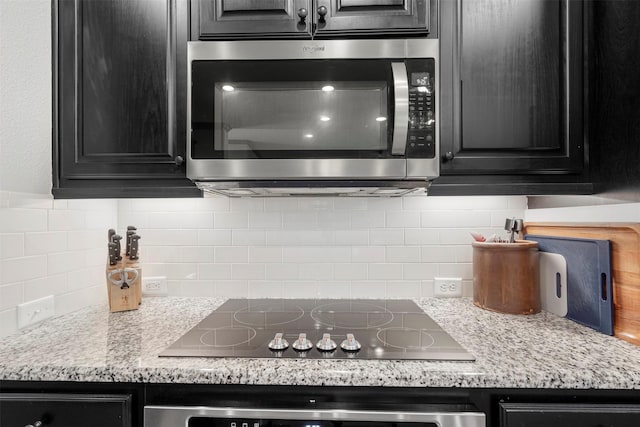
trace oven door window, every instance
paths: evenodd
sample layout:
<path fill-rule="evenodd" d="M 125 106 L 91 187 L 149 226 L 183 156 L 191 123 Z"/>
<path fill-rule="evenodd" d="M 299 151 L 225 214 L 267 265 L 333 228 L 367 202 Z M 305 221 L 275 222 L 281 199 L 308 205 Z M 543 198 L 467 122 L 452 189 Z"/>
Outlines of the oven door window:
<path fill-rule="evenodd" d="M 390 157 L 393 110 L 392 75 L 389 60 L 285 60 L 281 61 L 193 61 L 192 66 L 191 135 L 191 154 L 194 159 L 241 159 L 262 158 L 275 159 L 298 158 L 385 158 Z"/>
<path fill-rule="evenodd" d="M 188 427 L 438 427 L 438 424 L 427 422 L 420 423 L 408 422 L 388 422 L 366 421 L 346 421 L 342 420 L 338 421 L 316 420 L 309 421 L 299 420 L 277 420 L 255 419 L 227 419 L 213 418 L 195 417 L 189 419 Z"/>

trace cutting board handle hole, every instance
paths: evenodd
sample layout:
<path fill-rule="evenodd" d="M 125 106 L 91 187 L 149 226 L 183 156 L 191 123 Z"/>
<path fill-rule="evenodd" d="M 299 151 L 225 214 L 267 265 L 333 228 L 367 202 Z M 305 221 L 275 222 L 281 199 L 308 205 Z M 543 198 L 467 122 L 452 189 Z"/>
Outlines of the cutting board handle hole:
<path fill-rule="evenodd" d="M 601 289 L 602 299 L 603 301 L 607 301 L 607 296 L 608 298 L 607 291 L 607 277 L 606 273 L 601 273 Z"/>
<path fill-rule="evenodd" d="M 562 289 L 561 280 L 561 276 L 559 272 L 556 272 L 556 296 L 559 298 L 561 298 L 562 292 L 561 287 Z"/>

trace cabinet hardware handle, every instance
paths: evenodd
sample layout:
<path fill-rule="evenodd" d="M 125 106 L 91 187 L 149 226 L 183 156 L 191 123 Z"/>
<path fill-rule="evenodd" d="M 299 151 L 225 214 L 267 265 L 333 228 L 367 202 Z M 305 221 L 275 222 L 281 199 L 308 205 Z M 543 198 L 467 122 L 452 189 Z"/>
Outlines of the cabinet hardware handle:
<path fill-rule="evenodd" d="M 453 160 L 455 156 L 454 156 L 453 152 L 446 152 L 444 156 L 443 155 L 443 160 L 445 161 L 449 161 Z"/>
<path fill-rule="evenodd" d="M 319 20 L 322 21 L 324 21 L 327 14 L 328 10 L 323 4 L 322 6 L 318 7 L 317 12 L 319 16 Z"/>
<path fill-rule="evenodd" d="M 184 162 L 184 158 L 181 156 L 177 156 L 174 160 L 176 165 L 179 166 L 181 166 Z"/>
<path fill-rule="evenodd" d="M 297 14 L 300 19 L 299 24 L 305 24 L 305 20 L 308 15 L 308 12 L 306 8 L 299 8 Z"/>
<path fill-rule="evenodd" d="M 37 421 L 32 424 L 29 424 L 24 427 L 42 427 L 45 425 L 41 422 L 43 421 Z"/>

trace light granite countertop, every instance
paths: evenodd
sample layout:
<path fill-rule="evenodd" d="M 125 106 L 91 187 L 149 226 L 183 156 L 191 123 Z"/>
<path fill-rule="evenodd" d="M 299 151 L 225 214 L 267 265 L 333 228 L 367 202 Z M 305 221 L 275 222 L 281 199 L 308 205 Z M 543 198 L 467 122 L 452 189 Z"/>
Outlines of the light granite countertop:
<path fill-rule="evenodd" d="M 640 389 L 640 347 L 597 332 L 566 319 L 545 312 L 528 316 L 498 314 L 475 307 L 470 299 L 424 299 L 415 301 L 466 349 L 477 357 L 475 362 L 398 361 L 364 360 L 196 358 L 159 358 L 158 354 L 225 301 L 214 298 L 144 298 L 139 310 L 110 314 L 106 306 L 94 306 L 52 319 L 0 340 L 0 380 L 235 384 L 380 386 L 399 387 L 451 387 Z"/>

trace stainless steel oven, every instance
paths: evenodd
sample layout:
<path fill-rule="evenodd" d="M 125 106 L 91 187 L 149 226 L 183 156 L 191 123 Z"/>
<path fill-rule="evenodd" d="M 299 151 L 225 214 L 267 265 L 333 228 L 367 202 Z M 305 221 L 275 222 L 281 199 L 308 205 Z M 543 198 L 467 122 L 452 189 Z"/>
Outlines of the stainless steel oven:
<path fill-rule="evenodd" d="M 439 175 L 438 78 L 438 39 L 318 40 L 190 42 L 188 46 L 188 124 L 187 175 L 204 189 L 251 188 L 268 184 L 273 187 L 325 187 L 333 185 L 361 188 L 372 182 L 379 187 L 426 187 L 429 181 Z"/>
<path fill-rule="evenodd" d="M 255 409 L 220 407 L 197 407 L 145 406 L 144 411 L 144 427 L 151 427 L 339 427 L 485 427 L 485 414 L 478 412 L 457 411 L 437 412 L 373 411 L 363 410 L 307 410 L 285 409 Z"/>

